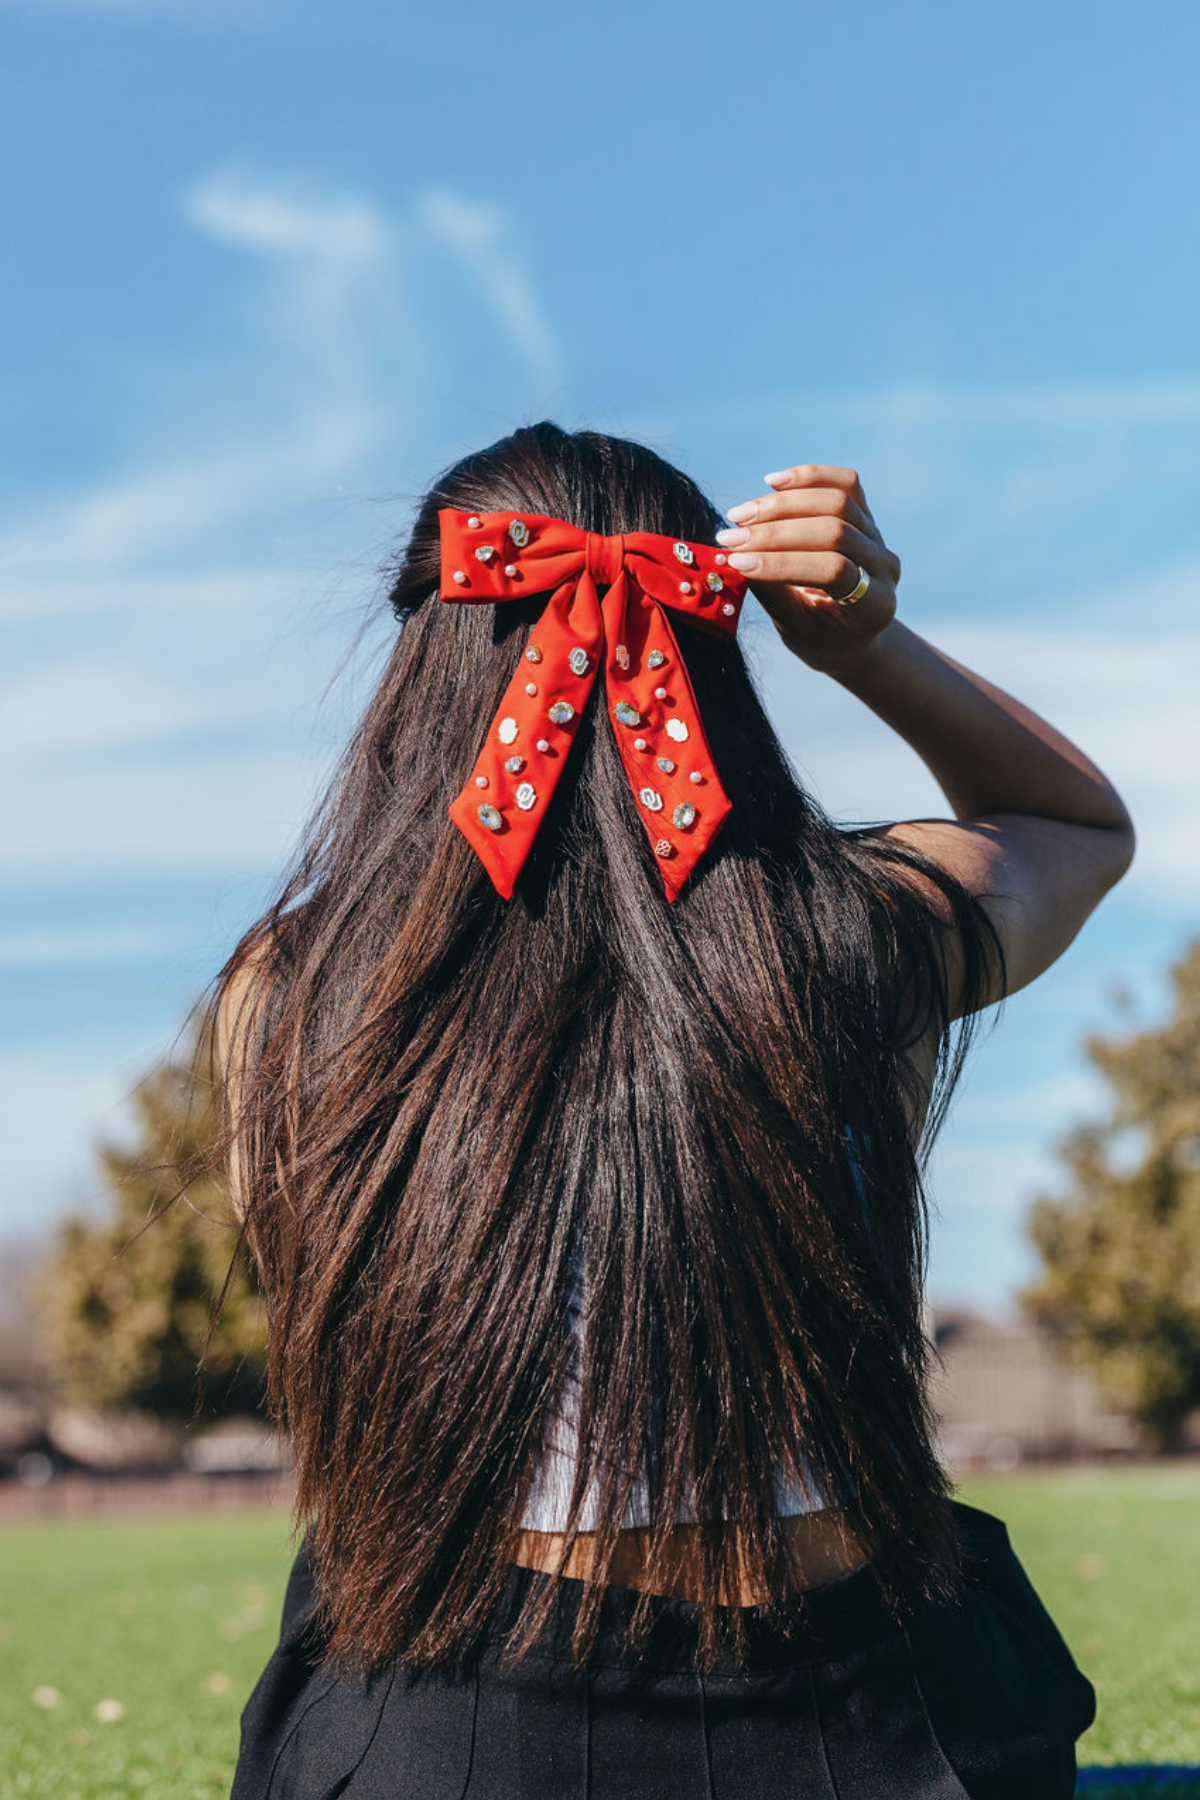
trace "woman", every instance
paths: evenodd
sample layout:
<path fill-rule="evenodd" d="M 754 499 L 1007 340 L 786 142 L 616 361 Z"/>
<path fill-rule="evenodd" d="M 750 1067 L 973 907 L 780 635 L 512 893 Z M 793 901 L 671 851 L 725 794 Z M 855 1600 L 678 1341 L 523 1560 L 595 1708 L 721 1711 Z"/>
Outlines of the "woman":
<path fill-rule="evenodd" d="M 459 462 L 425 496 L 389 595 L 401 628 L 375 695 L 278 899 L 217 976 L 213 1011 L 225 1060 L 231 1185 L 269 1305 L 269 1400 L 294 1449 L 302 1543 L 289 1583 L 280 1642 L 245 1708 L 234 1800 L 471 1796 L 916 1796 L 1066 1800 L 1095 1698 L 993 1517 L 952 1499 L 926 1398 L 924 1167 L 979 1014 L 1052 964 L 1130 862 L 1134 836 L 1124 805 L 1096 766 L 1048 724 L 894 618 L 899 561 L 883 541 L 854 471 L 803 464 L 767 478 L 768 490 L 722 519 L 688 478 L 637 443 L 540 423 Z M 794 656 L 860 698 L 925 759 L 955 816 L 841 830 L 799 786 L 761 707 L 735 637 L 747 582 Z"/>

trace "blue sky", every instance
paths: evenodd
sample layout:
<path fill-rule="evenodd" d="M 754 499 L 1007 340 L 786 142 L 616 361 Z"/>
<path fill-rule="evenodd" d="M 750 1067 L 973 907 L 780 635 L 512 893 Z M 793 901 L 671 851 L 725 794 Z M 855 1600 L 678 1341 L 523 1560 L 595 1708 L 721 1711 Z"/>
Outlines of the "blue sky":
<path fill-rule="evenodd" d="M 122 1131 L 125 1098 L 256 910 L 369 686 L 388 627 L 360 629 L 415 497 L 444 462 L 539 416 L 639 436 L 695 474 L 723 508 L 761 491 L 762 471 L 805 459 L 855 464 L 885 534 L 904 560 L 900 613 L 912 627 L 1044 712 L 1117 782 L 1140 828 L 1139 859 L 1052 971 L 1017 997 L 978 1049 L 936 1156 L 932 1295 L 1001 1308 L 1032 1267 L 1020 1223 L 1032 1194 L 1055 1183 L 1054 1139 L 1100 1098 L 1078 1040 L 1112 1024 L 1118 985 L 1148 1021 L 1164 1006 L 1166 967 L 1200 927 L 1199 733 L 1193 696 L 1200 649 L 1200 400 L 1195 213 L 1199 15 L 1188 3 L 712 7 L 424 7 L 231 0 L 0 0 L 0 201 L 8 277 L 0 291 L 4 480 L 0 495 L 0 740 L 8 773 L 0 818 L 0 1071 L 6 1151 L 0 1231 L 26 1231 L 89 1197 L 94 1136 Z M 772 713 L 805 780 L 846 821 L 946 812 L 924 766 L 863 707 L 789 658 L 753 606 L 743 628 Z"/>

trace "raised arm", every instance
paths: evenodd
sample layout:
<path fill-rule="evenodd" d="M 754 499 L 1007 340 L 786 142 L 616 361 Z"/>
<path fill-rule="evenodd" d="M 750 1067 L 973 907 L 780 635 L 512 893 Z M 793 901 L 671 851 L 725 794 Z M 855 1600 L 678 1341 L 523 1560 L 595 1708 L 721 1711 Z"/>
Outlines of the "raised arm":
<path fill-rule="evenodd" d="M 736 527 L 719 535 L 792 652 L 860 698 L 922 757 L 944 792 L 955 818 L 903 820 L 880 828 L 880 835 L 911 842 L 953 873 L 979 900 L 997 927 L 1008 966 L 1008 993 L 1029 983 L 1063 953 L 1097 904 L 1128 868 L 1136 846 L 1132 821 L 1117 791 L 1085 753 L 1031 709 L 929 643 L 895 617 L 900 562 L 883 541 L 854 470 L 802 464 L 771 477 L 771 492 L 729 511 Z M 961 986 L 950 945 L 952 1018 L 961 1014 Z M 859 583 L 860 568 L 871 578 L 867 594 L 855 602 L 842 601 Z M 922 884 L 932 903 L 942 910 L 936 891 Z"/>

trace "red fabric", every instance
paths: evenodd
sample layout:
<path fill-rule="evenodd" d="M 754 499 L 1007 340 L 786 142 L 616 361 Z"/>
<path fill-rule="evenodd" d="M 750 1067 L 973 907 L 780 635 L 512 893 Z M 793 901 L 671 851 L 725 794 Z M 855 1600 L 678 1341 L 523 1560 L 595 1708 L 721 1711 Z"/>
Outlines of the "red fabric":
<path fill-rule="evenodd" d="M 695 698 L 664 607 L 679 611 L 695 625 L 734 637 L 748 583 L 715 547 L 648 533 L 603 536 L 551 517 L 514 512 L 471 513 L 441 509 L 441 599 L 448 602 L 495 603 L 552 590 L 463 788 L 448 814 L 478 854 L 500 894 L 510 899 L 568 756 L 599 667 L 603 666 L 609 719 L 670 901 L 675 899 L 730 812 L 698 715 Z M 626 725 L 615 712 L 619 703 L 634 707 L 640 723 Z M 574 709 L 568 722 L 556 722 L 548 715 L 559 701 Z M 480 816 L 481 805 L 497 809 L 500 829 L 489 829 Z M 587 665 L 580 674 L 570 664 L 571 651 L 583 651 Z M 504 766 L 514 756 L 523 759 L 519 771 Z M 476 553 L 489 545 L 494 555 L 484 561 Z M 675 768 L 659 768 L 658 758 L 666 758 Z M 677 543 L 693 560 L 676 555 Z"/>

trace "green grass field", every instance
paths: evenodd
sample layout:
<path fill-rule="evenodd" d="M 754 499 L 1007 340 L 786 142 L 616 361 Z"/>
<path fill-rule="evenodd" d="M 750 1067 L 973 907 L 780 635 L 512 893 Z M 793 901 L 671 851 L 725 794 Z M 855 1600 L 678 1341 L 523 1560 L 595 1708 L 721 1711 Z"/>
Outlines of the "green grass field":
<path fill-rule="evenodd" d="M 283 1515 L 243 1514 L 13 1526 L 0 1532 L 0 1741 L 0 1800 L 29 1796 L 42 1800 L 227 1800 L 238 1735 L 238 1714 L 275 1641 L 289 1551 Z M 1061 1472 L 997 1478 L 964 1486 L 962 1497 L 1005 1518 L 1017 1551 L 1099 1694 L 1099 1718 L 1080 1745 L 1080 1763 L 1200 1762 L 1200 1470 L 1193 1466 L 1118 1473 Z"/>

